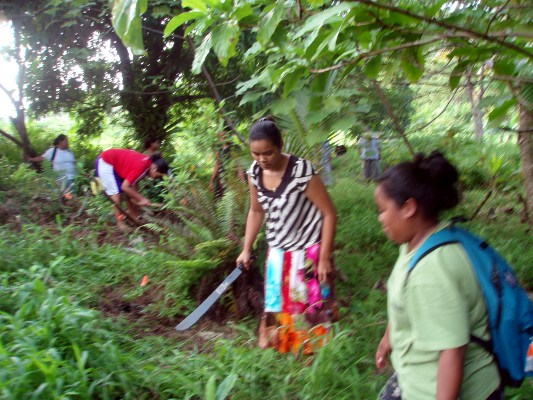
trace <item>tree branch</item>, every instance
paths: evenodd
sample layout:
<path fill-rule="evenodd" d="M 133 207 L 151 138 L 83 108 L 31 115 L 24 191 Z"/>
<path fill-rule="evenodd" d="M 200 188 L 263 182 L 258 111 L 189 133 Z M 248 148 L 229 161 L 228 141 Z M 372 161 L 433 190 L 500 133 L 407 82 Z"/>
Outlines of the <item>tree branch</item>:
<path fill-rule="evenodd" d="M 13 142 L 18 146 L 24 149 L 24 146 L 22 142 L 20 141 L 15 137 L 1 129 L 0 130 L 0 134 Z"/>
<path fill-rule="evenodd" d="M 529 58 L 533 58 L 533 54 L 525 49 L 513 44 L 487 34 L 486 34 L 440 21 L 434 18 L 430 18 L 416 14 L 398 7 L 388 5 L 375 2 L 371 0 L 355 0 L 355 2 L 378 8 L 384 9 L 411 17 L 411 18 L 416 19 L 451 30 L 464 33 L 471 37 L 485 40 L 490 42 L 497 43 L 502 46 L 511 49 L 528 57 Z"/>
<path fill-rule="evenodd" d="M 372 83 L 378 94 L 386 110 L 393 122 L 398 132 L 402 138 L 414 159 L 415 153 L 410 143 L 407 138 L 405 131 L 401 125 L 397 116 L 394 112 L 390 103 L 387 97 L 380 84 L 375 80 L 373 80 Z"/>
<path fill-rule="evenodd" d="M 487 26 L 485 33 L 485 35 L 487 35 L 490 29 L 490 27 L 499 13 L 509 4 L 511 0 L 508 0 L 496 10 L 494 14 L 491 18 Z"/>
<path fill-rule="evenodd" d="M 311 73 L 322 73 L 342 68 L 348 65 L 355 64 L 364 59 L 373 56 L 405 49 L 413 47 L 418 47 L 439 41 L 441 41 L 443 37 L 438 37 L 426 40 L 420 40 L 412 42 L 402 44 L 394 47 L 376 50 L 360 54 L 352 60 L 345 62 L 332 66 L 320 69 L 311 69 Z"/>
<path fill-rule="evenodd" d="M 213 97 L 215 100 L 225 122 L 239 139 L 243 144 L 246 144 L 246 140 L 238 131 L 235 126 L 233 122 L 229 117 L 227 112 L 222 105 L 223 104 L 223 100 L 219 93 L 215 83 L 212 78 L 206 66 L 202 64 L 202 74 L 207 82 Z M 195 47 L 193 42 L 190 36 L 187 36 L 187 41 L 190 49 L 194 51 Z"/>
<path fill-rule="evenodd" d="M 18 103 L 14 98 L 11 93 L 12 92 L 6 89 L 3 84 L 0 83 L 0 89 L 2 89 L 8 97 L 11 102 L 16 109 L 18 107 Z"/>

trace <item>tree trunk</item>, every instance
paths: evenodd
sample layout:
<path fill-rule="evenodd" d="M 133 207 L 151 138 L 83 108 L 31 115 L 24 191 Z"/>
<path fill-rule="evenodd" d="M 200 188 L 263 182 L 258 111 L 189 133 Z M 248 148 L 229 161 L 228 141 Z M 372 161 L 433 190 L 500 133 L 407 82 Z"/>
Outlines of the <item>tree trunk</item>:
<path fill-rule="evenodd" d="M 466 76 L 467 78 L 467 83 L 466 87 L 469 101 L 470 102 L 474 125 L 474 138 L 480 141 L 483 140 L 484 133 L 483 124 L 483 113 L 480 107 L 480 103 L 481 97 L 478 102 L 474 93 L 474 86 L 471 81 L 471 76 L 469 72 Z"/>
<path fill-rule="evenodd" d="M 524 182 L 525 192 L 525 197 L 529 224 L 533 227 L 533 133 L 533 109 L 521 103 L 520 104 L 518 143 L 520 149 L 522 170 L 522 174 Z"/>

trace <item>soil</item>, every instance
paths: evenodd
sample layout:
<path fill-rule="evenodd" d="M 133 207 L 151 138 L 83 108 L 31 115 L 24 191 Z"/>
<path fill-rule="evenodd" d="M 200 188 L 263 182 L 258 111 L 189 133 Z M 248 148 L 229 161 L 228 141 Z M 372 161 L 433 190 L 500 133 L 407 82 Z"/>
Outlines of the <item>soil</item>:
<path fill-rule="evenodd" d="M 235 338 L 237 334 L 230 321 L 239 318 L 227 312 L 223 313 L 216 311 L 220 306 L 212 306 L 216 310 L 211 310 L 194 325 L 186 331 L 180 332 L 176 331 L 175 327 L 187 315 L 178 315 L 172 318 L 161 317 L 151 310 L 151 306 L 161 302 L 164 291 L 164 287 L 157 285 L 151 284 L 150 288 L 143 292 L 141 296 L 129 301 L 125 299 L 126 288 L 107 287 L 102 290 L 97 308 L 102 312 L 104 316 L 115 320 L 124 319 L 128 322 L 128 331 L 136 339 L 151 336 L 162 336 L 168 338 L 173 338 L 184 343 L 185 348 L 198 349 L 206 352 L 210 350 L 215 343 L 214 339 L 222 338 L 231 339 Z"/>

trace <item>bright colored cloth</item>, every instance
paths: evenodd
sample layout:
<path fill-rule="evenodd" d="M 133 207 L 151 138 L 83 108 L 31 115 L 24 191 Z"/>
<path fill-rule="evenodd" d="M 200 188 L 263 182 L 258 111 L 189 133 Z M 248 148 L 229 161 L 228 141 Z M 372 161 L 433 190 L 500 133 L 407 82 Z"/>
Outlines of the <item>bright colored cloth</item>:
<path fill-rule="evenodd" d="M 334 314 L 331 290 L 328 282 L 328 290 L 322 290 L 317 277 L 317 267 L 320 244 L 318 243 L 304 250 L 286 251 L 270 248 L 266 264 L 265 279 L 265 312 L 274 314 L 277 327 L 277 338 L 273 346 L 283 353 L 291 351 L 295 353 L 302 352 L 310 354 L 327 342 L 327 337 Z"/>
<path fill-rule="evenodd" d="M 400 247 L 400 254 L 388 281 L 388 315 L 390 327 L 390 339 L 392 348 L 391 361 L 397 374 L 403 400 L 419 400 L 434 399 L 436 395 L 438 360 L 440 351 L 459 347 L 468 344 L 464 367 L 463 383 L 461 389 L 461 399 L 476 400 L 485 400 L 499 385 L 500 381 L 497 368 L 492 356 L 478 345 L 470 342 L 470 333 L 485 340 L 489 337 L 486 309 L 482 293 L 467 255 L 462 247 L 456 243 L 438 248 L 422 259 L 408 277 L 407 269 L 415 251 L 408 252 L 406 244 Z"/>
<path fill-rule="evenodd" d="M 143 178 L 151 165 L 151 160 L 147 155 L 128 149 L 110 149 L 101 153 L 101 158 L 107 163 L 113 166 L 113 168 L 120 178 L 128 181 L 130 185 L 135 185 L 139 180 Z"/>

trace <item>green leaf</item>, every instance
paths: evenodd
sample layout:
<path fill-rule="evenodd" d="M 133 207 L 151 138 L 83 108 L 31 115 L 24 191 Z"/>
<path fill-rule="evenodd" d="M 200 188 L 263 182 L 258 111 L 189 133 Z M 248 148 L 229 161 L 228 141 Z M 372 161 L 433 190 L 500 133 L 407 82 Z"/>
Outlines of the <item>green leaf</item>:
<path fill-rule="evenodd" d="M 494 66 L 493 68 L 495 73 L 499 75 L 504 75 L 511 76 L 515 74 L 515 63 L 511 61 L 507 60 L 498 59 L 494 61 Z"/>
<path fill-rule="evenodd" d="M 305 23 L 303 27 L 296 33 L 295 38 L 299 38 L 308 32 L 316 30 L 321 28 L 324 24 L 328 23 L 341 21 L 344 19 L 344 15 L 340 15 L 345 13 L 353 7 L 353 3 L 346 2 L 327 9 L 308 18 Z"/>
<path fill-rule="evenodd" d="M 424 13 L 426 17 L 434 17 L 446 2 L 450 1 L 448 0 L 437 0 L 439 1 L 434 1 L 432 5 L 428 7 L 424 7 L 425 12 Z"/>
<path fill-rule="evenodd" d="M 240 95 L 244 93 L 248 90 L 257 85 L 260 81 L 260 76 L 255 76 L 253 77 L 247 81 L 239 83 L 236 88 L 237 88 L 236 95 Z"/>
<path fill-rule="evenodd" d="M 201 0 L 182 0 L 181 4 L 183 8 L 189 8 L 193 10 L 197 10 L 201 11 L 205 13 L 207 12 L 207 6 L 205 1 Z"/>
<path fill-rule="evenodd" d="M 307 68 L 300 67 L 295 70 L 287 75 L 284 80 L 283 97 L 286 98 L 289 94 L 293 92 L 300 82 L 303 75 L 307 73 Z"/>
<path fill-rule="evenodd" d="M 261 52 L 262 48 L 261 44 L 257 42 L 255 42 L 245 53 L 243 58 L 254 57 Z"/>
<path fill-rule="evenodd" d="M 217 389 L 216 394 L 216 399 L 219 400 L 225 400 L 228 396 L 237 381 L 238 376 L 233 373 L 229 375 L 222 381 Z"/>
<path fill-rule="evenodd" d="M 200 46 L 196 49 L 194 58 L 191 70 L 193 74 L 199 74 L 202 66 L 212 46 L 212 34 L 210 31 L 204 38 Z"/>
<path fill-rule="evenodd" d="M 216 400 L 216 374 L 212 374 L 209 378 L 206 385 L 205 392 L 205 399 L 208 400 Z"/>
<path fill-rule="evenodd" d="M 151 15 L 155 18 L 165 17 L 171 14 L 171 10 L 170 7 L 166 6 L 154 6 L 152 10 Z"/>
<path fill-rule="evenodd" d="M 372 36 L 370 32 L 366 30 L 357 34 L 357 40 L 359 44 L 359 46 L 365 50 L 369 50 L 372 39 Z"/>
<path fill-rule="evenodd" d="M 343 117 L 337 118 L 331 128 L 332 132 L 341 131 L 349 131 L 356 122 L 356 119 L 352 116 L 345 116 Z"/>
<path fill-rule="evenodd" d="M 501 106 L 497 107 L 490 112 L 488 116 L 489 123 L 489 127 L 496 127 L 500 125 L 504 120 L 509 109 L 513 106 L 517 104 L 517 102 L 515 98 L 505 101 Z"/>
<path fill-rule="evenodd" d="M 142 23 L 141 16 L 147 9 L 147 0 L 115 0 L 112 12 L 112 25 L 125 46 L 129 47 L 134 55 L 140 55 L 144 54 L 143 38 L 142 33 Z"/>
<path fill-rule="evenodd" d="M 274 115 L 287 115 L 296 107 L 297 103 L 296 99 L 293 97 L 288 97 L 290 98 L 282 99 L 278 100 L 273 103 L 272 102 L 271 109 Z"/>
<path fill-rule="evenodd" d="M 213 49 L 218 58 L 220 63 L 225 67 L 227 66 L 228 60 L 236 54 L 236 46 L 240 34 L 239 25 L 235 22 L 230 21 L 223 25 L 219 25 L 214 28 L 212 34 L 213 39 L 212 41 Z"/>
<path fill-rule="evenodd" d="M 325 3 L 324 2 L 323 0 L 308 0 L 305 2 L 310 3 L 308 4 L 312 6 L 310 7 L 316 8 L 323 7 L 321 6 Z"/>
<path fill-rule="evenodd" d="M 381 69 L 382 61 L 382 59 L 380 55 L 379 55 L 370 59 L 366 64 L 364 68 L 364 72 L 368 77 L 373 79 L 377 78 Z"/>
<path fill-rule="evenodd" d="M 410 61 L 406 59 L 402 59 L 401 64 L 402 70 L 403 70 L 405 74 L 407 79 L 412 83 L 416 83 L 421 77 L 423 73 L 423 70 L 419 69 L 417 66 Z"/>
<path fill-rule="evenodd" d="M 451 72 L 449 80 L 449 85 L 451 90 L 455 90 L 458 86 L 464 72 L 470 64 L 468 61 L 460 61 Z"/>
<path fill-rule="evenodd" d="M 180 26 L 186 22 L 191 20 L 205 15 L 204 13 L 197 11 L 191 11 L 182 13 L 174 17 L 169 21 L 164 30 L 164 37 L 167 37 L 173 32 Z"/>
<path fill-rule="evenodd" d="M 283 18 L 285 14 L 284 2 L 276 2 L 275 7 L 266 14 L 261 21 L 258 28 L 257 35 L 257 41 L 265 47 L 272 35 Z"/>
<path fill-rule="evenodd" d="M 246 3 L 243 5 L 235 8 L 232 12 L 231 17 L 235 18 L 239 21 L 253 14 L 253 10 L 252 6 L 248 3 Z"/>
<path fill-rule="evenodd" d="M 423 74 L 424 70 L 423 62 L 420 62 L 420 57 L 421 53 L 414 49 L 408 49 L 403 52 L 401 59 L 401 66 L 407 78 L 411 83 L 415 83 L 420 79 Z"/>
<path fill-rule="evenodd" d="M 282 24 L 280 24 L 276 29 L 272 35 L 271 37 L 271 41 L 283 51 L 290 45 L 290 43 L 288 39 L 288 29 Z"/>
<path fill-rule="evenodd" d="M 245 105 L 247 103 L 252 103 L 256 101 L 260 98 L 266 93 L 262 91 L 258 92 L 250 92 L 245 94 L 241 100 L 239 104 L 239 106 Z"/>

